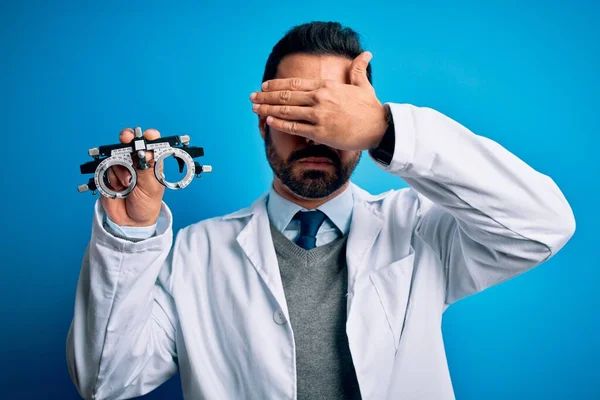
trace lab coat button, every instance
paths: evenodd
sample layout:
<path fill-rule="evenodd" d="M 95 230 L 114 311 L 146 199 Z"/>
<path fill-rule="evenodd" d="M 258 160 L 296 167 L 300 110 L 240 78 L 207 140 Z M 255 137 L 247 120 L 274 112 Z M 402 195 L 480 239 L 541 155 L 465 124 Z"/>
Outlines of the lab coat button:
<path fill-rule="evenodd" d="M 287 321 L 285 316 L 282 310 L 276 310 L 274 314 L 274 320 L 277 324 L 282 325 L 284 325 Z"/>

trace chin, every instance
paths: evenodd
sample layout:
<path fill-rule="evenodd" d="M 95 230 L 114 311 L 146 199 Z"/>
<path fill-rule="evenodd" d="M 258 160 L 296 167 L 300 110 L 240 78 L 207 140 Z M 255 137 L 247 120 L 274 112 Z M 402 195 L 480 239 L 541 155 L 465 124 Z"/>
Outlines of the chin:
<path fill-rule="evenodd" d="M 307 181 L 326 180 L 331 179 L 335 173 L 321 169 L 305 168 L 301 168 L 296 175 L 296 179 L 303 181 Z"/>
<path fill-rule="evenodd" d="M 304 178 L 296 182 L 293 186 L 297 188 L 301 187 L 303 189 L 296 190 L 296 191 L 289 187 L 288 187 L 297 197 L 308 200 L 317 200 L 324 199 L 330 196 L 334 192 L 327 189 L 331 186 L 331 182 L 323 177 L 317 178 L 308 178 L 304 177 Z"/>
<path fill-rule="evenodd" d="M 321 200 L 327 198 L 330 194 L 325 195 L 321 196 L 313 195 L 306 195 L 306 192 L 304 195 L 296 193 L 297 192 L 292 191 L 293 194 L 298 198 L 305 200 Z M 288 190 L 289 188 L 291 192 L 291 190 L 289 187 Z"/>
<path fill-rule="evenodd" d="M 311 196 L 305 196 L 292 192 L 297 198 L 304 200 L 319 200 L 324 199 L 328 196 L 321 197 Z"/>

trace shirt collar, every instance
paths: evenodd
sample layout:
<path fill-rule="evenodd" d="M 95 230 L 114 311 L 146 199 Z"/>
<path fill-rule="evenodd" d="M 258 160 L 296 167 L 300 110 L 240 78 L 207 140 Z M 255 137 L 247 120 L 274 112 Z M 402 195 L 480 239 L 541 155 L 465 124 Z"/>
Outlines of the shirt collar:
<path fill-rule="evenodd" d="M 323 212 L 338 229 L 345 235 L 349 232 L 354 201 L 353 198 L 352 185 L 348 185 L 346 189 L 336 197 L 316 208 Z M 271 222 L 280 232 L 284 231 L 292 220 L 295 214 L 299 211 L 308 211 L 306 209 L 293 202 L 286 199 L 277 193 L 271 185 L 267 202 L 267 211 Z"/>

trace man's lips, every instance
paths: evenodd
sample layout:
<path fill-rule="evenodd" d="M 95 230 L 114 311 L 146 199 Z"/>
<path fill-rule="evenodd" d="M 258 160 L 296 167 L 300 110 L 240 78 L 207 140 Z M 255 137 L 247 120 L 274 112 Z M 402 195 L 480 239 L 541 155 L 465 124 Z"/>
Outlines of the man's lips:
<path fill-rule="evenodd" d="M 309 157 L 298 160 L 298 162 L 303 163 L 315 163 L 320 164 L 318 163 L 329 164 L 333 164 L 332 160 L 326 157 Z"/>

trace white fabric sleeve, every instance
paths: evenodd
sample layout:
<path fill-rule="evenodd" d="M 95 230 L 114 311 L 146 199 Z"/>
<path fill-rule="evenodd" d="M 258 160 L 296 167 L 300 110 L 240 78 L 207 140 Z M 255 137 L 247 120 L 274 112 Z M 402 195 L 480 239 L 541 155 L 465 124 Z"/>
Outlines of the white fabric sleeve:
<path fill-rule="evenodd" d="M 394 120 L 395 142 L 393 158 L 388 166 L 375 161 L 381 168 L 402 178 L 417 194 L 419 201 L 418 217 L 414 230 L 438 255 L 446 274 L 446 304 L 451 303 L 522 273 L 550 258 L 562 248 L 575 231 L 575 219 L 571 208 L 561 191 L 550 177 L 535 170 L 495 141 L 473 133 L 459 123 L 432 109 L 403 104 L 388 103 Z"/>
<path fill-rule="evenodd" d="M 159 223 L 155 236 L 139 242 L 134 242 L 115 237 L 106 231 L 103 226 L 104 210 L 97 200 L 93 220 L 91 238 L 84 255 L 76 293 L 74 315 L 67 339 L 67 358 L 70 375 L 81 396 L 87 399 L 124 399 L 142 395 L 154 389 L 174 374 L 177 369 L 175 339 L 178 323 L 171 289 L 176 241 L 172 249 L 172 214 L 164 202 L 161 210 L 166 219 L 164 224 Z"/>

